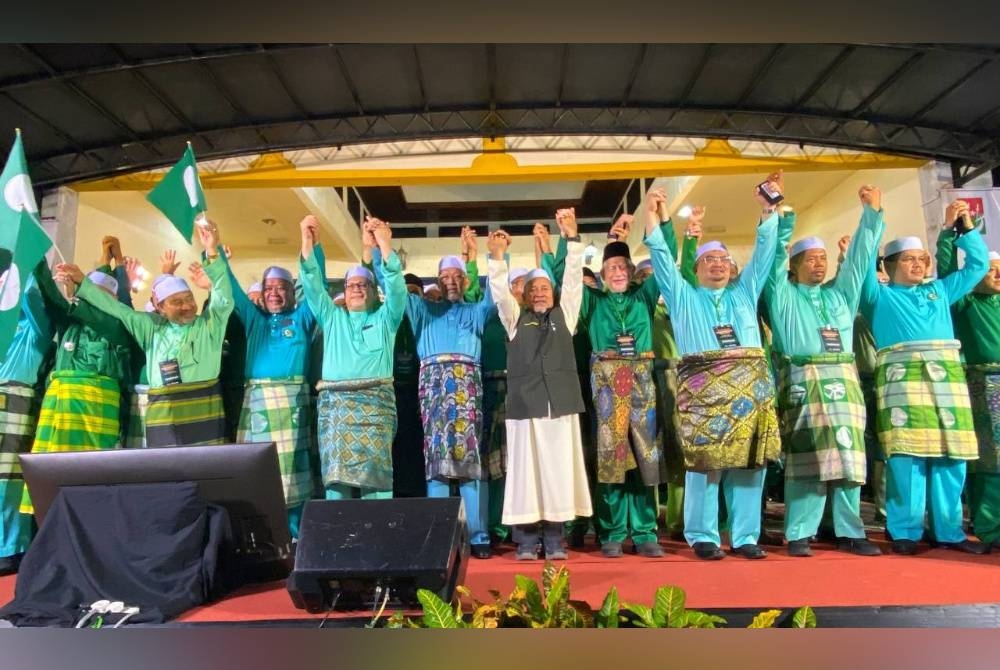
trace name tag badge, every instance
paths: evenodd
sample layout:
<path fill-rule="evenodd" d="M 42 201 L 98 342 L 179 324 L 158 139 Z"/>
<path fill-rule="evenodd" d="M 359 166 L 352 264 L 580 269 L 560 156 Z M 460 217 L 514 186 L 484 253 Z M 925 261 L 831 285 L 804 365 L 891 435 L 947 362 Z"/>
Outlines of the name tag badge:
<path fill-rule="evenodd" d="M 636 355 L 636 350 L 635 337 L 631 334 L 623 331 L 615 336 L 617 346 L 619 355 L 626 357 L 631 357 Z"/>
<path fill-rule="evenodd" d="M 729 349 L 738 348 L 740 344 L 732 324 L 725 324 L 717 326 L 713 329 L 719 345 L 720 349 Z"/>
<path fill-rule="evenodd" d="M 181 383 L 179 364 L 176 359 L 169 359 L 159 363 L 159 367 L 162 380 L 164 385 L 173 385 Z"/>
<path fill-rule="evenodd" d="M 843 347 L 839 329 L 831 327 L 820 327 L 819 332 L 824 352 L 829 353 L 843 353 Z"/>

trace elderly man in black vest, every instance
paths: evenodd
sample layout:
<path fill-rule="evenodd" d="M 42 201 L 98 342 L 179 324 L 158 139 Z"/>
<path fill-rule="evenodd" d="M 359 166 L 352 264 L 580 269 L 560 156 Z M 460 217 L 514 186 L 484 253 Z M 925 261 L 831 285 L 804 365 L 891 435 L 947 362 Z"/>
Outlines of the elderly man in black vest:
<path fill-rule="evenodd" d="M 508 381 L 506 426 L 508 451 L 507 472 L 502 522 L 512 526 L 519 561 L 538 558 L 539 538 L 547 560 L 568 558 L 563 543 L 564 522 L 592 513 L 578 415 L 584 408 L 576 365 L 572 336 L 577 324 L 582 297 L 582 249 L 573 209 L 561 209 L 555 214 L 559 229 L 568 242 L 568 254 L 559 303 L 556 307 L 552 280 L 544 269 L 535 269 L 525 277 L 522 309 L 508 289 L 508 270 L 503 258 L 511 239 L 502 229 L 491 233 L 488 243 L 490 286 L 509 340 L 507 352 Z"/>

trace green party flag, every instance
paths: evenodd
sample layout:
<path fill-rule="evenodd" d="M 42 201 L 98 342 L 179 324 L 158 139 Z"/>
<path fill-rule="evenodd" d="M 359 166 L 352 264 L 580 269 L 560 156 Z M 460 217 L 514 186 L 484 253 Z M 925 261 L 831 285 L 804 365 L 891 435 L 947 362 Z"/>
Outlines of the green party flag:
<path fill-rule="evenodd" d="M 156 187 L 147 195 L 147 199 L 162 212 L 189 243 L 193 241 L 194 224 L 197 217 L 207 210 L 205 199 L 198 174 L 193 148 L 188 144 L 183 156 L 166 174 Z"/>
<path fill-rule="evenodd" d="M 0 357 L 5 355 L 15 335 L 20 314 L 23 289 L 34 268 L 53 244 L 42 228 L 37 217 L 38 210 L 27 168 L 19 129 L 3 172 L 0 175 L 0 191 L 4 195 L 0 204 Z"/>

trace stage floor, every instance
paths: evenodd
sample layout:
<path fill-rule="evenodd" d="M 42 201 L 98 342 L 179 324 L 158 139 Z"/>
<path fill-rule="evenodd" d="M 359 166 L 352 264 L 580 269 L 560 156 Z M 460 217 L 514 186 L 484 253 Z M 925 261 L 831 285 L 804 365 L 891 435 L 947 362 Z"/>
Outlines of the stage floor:
<path fill-rule="evenodd" d="M 986 556 L 972 556 L 945 549 L 929 549 L 916 556 L 859 557 L 835 550 L 831 545 L 815 543 L 813 558 L 790 558 L 783 547 L 772 547 L 768 559 L 751 561 L 730 555 L 722 561 L 707 562 L 698 560 L 684 543 L 662 540 L 667 555 L 659 559 L 642 558 L 628 553 L 620 559 L 605 559 L 588 536 L 588 544 L 582 551 L 570 551 L 569 560 L 560 562 L 570 570 L 571 597 L 598 607 L 611 586 L 617 587 L 621 601 L 650 604 L 657 586 L 672 584 L 685 589 L 688 608 L 722 610 L 812 607 L 860 607 L 867 608 L 989 605 L 994 608 L 1000 601 L 1000 551 Z M 268 622 L 279 625 L 284 622 L 324 619 L 324 614 L 313 615 L 294 607 L 282 581 L 244 587 L 220 601 L 191 610 L 175 621 L 183 624 Z M 505 545 L 490 560 L 469 559 L 465 583 L 482 601 L 490 598 L 488 591 L 494 588 L 506 596 L 513 589 L 515 573 L 539 579 L 544 562 L 515 560 L 513 548 Z M 12 599 L 16 576 L 0 577 L 0 604 Z M 371 612 L 333 612 L 333 619 L 371 616 Z M 880 533 L 870 533 L 873 540 L 888 553 L 888 545 Z"/>

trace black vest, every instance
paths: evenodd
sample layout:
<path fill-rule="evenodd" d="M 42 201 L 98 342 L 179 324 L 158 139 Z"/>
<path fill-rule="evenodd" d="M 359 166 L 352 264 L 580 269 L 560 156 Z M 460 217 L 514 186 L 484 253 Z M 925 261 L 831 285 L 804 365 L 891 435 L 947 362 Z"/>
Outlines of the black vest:
<path fill-rule="evenodd" d="M 507 349 L 508 380 L 506 404 L 506 418 L 514 420 L 549 417 L 549 405 L 552 418 L 583 412 L 584 408 L 577 371 L 572 337 L 561 308 L 557 306 L 545 314 L 540 315 L 528 310 L 523 310 L 518 320 L 516 334 Z"/>

